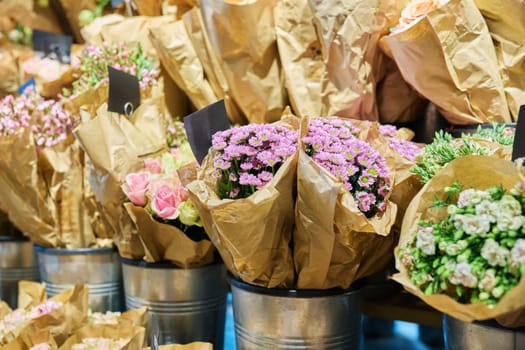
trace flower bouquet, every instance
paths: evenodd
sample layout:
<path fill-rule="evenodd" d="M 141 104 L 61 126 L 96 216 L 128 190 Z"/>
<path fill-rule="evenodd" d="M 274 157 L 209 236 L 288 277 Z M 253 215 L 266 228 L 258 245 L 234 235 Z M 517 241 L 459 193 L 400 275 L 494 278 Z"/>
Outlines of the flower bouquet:
<path fill-rule="evenodd" d="M 290 125 L 282 124 L 252 124 L 234 128 L 217 133 L 213 136 L 211 152 L 207 156 L 199 170 L 197 180 L 188 185 L 190 197 L 198 208 L 205 229 L 213 243 L 218 250 L 230 272 L 245 282 L 270 288 L 289 288 L 294 286 L 294 271 L 290 247 L 289 247 L 293 225 L 294 195 L 293 195 L 297 157 L 297 131 Z"/>
<path fill-rule="evenodd" d="M 470 135 L 463 134 L 461 138 L 453 138 L 451 134 L 443 131 L 437 132 L 432 143 L 426 146 L 423 150 L 416 158 L 416 163 L 412 172 L 418 175 L 422 183 L 427 183 L 439 169 L 451 161 L 457 158 L 468 155 L 485 155 L 492 156 L 503 159 L 510 160 L 512 153 L 512 146 L 514 139 L 514 130 L 501 126 L 494 126 L 489 129 L 482 129 L 480 126 L 474 134 Z"/>
<path fill-rule="evenodd" d="M 8 215 L 11 222 L 35 243 L 46 247 L 69 248 L 89 247 L 96 244 L 96 236 L 103 238 L 108 237 L 103 230 L 94 231 L 91 220 L 95 218 L 96 213 L 86 210 L 85 202 L 89 188 L 85 182 L 81 149 L 70 133 L 73 123 L 72 116 L 54 101 L 43 99 L 36 94 L 18 97 L 8 96 L 0 101 L 0 175 L 0 193 L 3 209 Z"/>
<path fill-rule="evenodd" d="M 131 259 L 141 259 L 144 255 L 144 250 L 137 234 L 136 228 L 123 206 L 126 198 L 121 188 L 127 174 L 141 169 L 143 162 L 142 157 L 155 154 L 167 150 L 166 137 L 166 121 L 164 117 L 164 107 L 159 96 L 145 101 L 139 107 L 129 118 L 115 113 L 108 112 L 105 103 L 98 110 L 95 116 L 82 121 L 74 130 L 75 135 L 87 155 L 88 179 L 94 195 L 91 205 L 99 210 L 103 219 L 108 225 L 113 235 L 121 256 Z"/>
<path fill-rule="evenodd" d="M 22 342 L 26 343 L 34 336 L 38 333 L 44 331 L 49 331 L 55 341 L 59 345 L 63 343 L 67 338 L 69 334 L 79 327 L 86 321 L 88 308 L 88 289 L 83 285 L 78 285 L 46 301 L 44 288 L 41 284 L 32 282 L 20 282 L 20 288 L 21 294 L 25 294 L 26 298 L 22 298 L 25 302 L 20 304 L 18 309 L 8 312 L 2 312 L 3 317 L 0 321 L 0 343 L 14 350 L 13 346 Z"/>
<path fill-rule="evenodd" d="M 525 306 L 522 296 L 525 289 L 525 279 L 521 277 L 525 268 L 525 208 L 524 173 L 511 162 L 493 157 L 472 155 L 455 159 L 438 171 L 413 200 L 406 212 L 399 244 L 396 250 L 396 267 L 400 272 L 393 277 L 413 294 L 419 297 L 431 306 L 447 314 L 464 321 L 481 320 L 504 316 Z M 514 320 L 512 326 L 524 325 L 522 317 Z"/>
<path fill-rule="evenodd" d="M 379 140 L 381 136 L 378 130 L 365 123 L 358 127 L 348 120 L 333 118 L 318 118 L 304 121 L 299 155 L 297 199 L 295 220 L 296 226 L 293 237 L 295 266 L 298 274 L 297 287 L 307 289 L 348 288 L 354 280 L 380 270 L 389 259 L 389 251 L 395 243 L 393 235 L 389 235 L 390 230 L 396 219 L 397 206 L 389 200 L 394 180 L 395 169 L 387 164 L 387 160 L 380 152 L 365 140 Z M 383 139 L 383 153 L 388 154 L 389 150 Z"/>
<path fill-rule="evenodd" d="M 74 75 L 76 79 L 72 84 L 72 88 L 66 88 L 62 89 L 62 95 L 66 106 L 73 112 L 78 113 L 81 106 L 86 106 L 89 111 L 93 114 L 99 106 L 107 100 L 108 92 L 108 83 L 109 79 L 108 75 L 107 66 L 120 70 L 129 74 L 136 75 L 138 80 L 142 99 L 154 93 L 150 89 L 157 85 L 160 72 L 158 66 L 154 59 L 147 56 L 144 52 L 140 44 L 131 47 L 123 42 L 104 42 L 100 45 L 93 44 L 85 46 L 77 60 L 72 65 L 76 71 Z"/>
<path fill-rule="evenodd" d="M 195 162 L 187 142 L 183 149 L 174 149 L 154 158 L 145 158 L 144 167 L 141 171 L 127 174 L 122 188 L 130 202 L 123 204 L 135 224 L 145 250 L 144 260 L 149 263 L 158 262 L 171 262 L 182 268 L 188 268 L 206 265 L 212 263 L 214 259 L 214 249 L 205 232 L 197 210 L 193 203 L 189 200 L 187 191 L 177 172 L 183 166 Z M 180 154 L 185 151 L 185 155 Z"/>
<path fill-rule="evenodd" d="M 494 45 L 485 21 L 477 8 L 474 0 L 411 0 L 402 13 L 398 26 L 393 28 L 393 32 L 382 39 L 384 45 L 395 61 L 404 79 L 422 95 L 434 103 L 449 122 L 456 124 L 469 124 L 493 122 L 508 122 L 512 120 L 506 98 Z"/>
<path fill-rule="evenodd" d="M 118 325 L 87 325 L 77 330 L 70 336 L 60 348 L 62 350 L 87 350 L 91 349 L 112 350 L 128 350 L 141 349 L 144 343 L 145 337 L 145 330 L 143 327 Z"/>

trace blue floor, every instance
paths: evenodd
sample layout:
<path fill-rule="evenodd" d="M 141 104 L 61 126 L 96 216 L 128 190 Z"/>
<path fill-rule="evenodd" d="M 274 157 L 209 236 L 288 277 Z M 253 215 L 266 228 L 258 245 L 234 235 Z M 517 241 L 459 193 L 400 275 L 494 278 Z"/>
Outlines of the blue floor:
<path fill-rule="evenodd" d="M 393 336 L 375 337 L 364 338 L 364 344 L 361 350 L 442 350 L 442 347 L 430 347 L 422 343 L 419 339 L 419 328 L 417 324 L 398 321 L 394 321 Z M 225 335 L 224 350 L 236 350 L 234 329 L 233 310 L 231 304 L 231 295 L 229 295 L 225 330 Z"/>

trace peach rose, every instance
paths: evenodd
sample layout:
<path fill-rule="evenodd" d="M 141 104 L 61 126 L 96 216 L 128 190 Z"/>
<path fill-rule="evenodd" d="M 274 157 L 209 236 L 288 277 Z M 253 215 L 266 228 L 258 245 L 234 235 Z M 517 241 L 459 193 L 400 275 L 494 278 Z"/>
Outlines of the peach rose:
<path fill-rule="evenodd" d="M 392 31 L 394 32 L 399 31 L 405 28 L 418 19 L 425 16 L 432 11 L 437 9 L 449 1 L 447 0 L 411 0 L 402 12 L 401 15 L 398 26 L 395 27 Z"/>

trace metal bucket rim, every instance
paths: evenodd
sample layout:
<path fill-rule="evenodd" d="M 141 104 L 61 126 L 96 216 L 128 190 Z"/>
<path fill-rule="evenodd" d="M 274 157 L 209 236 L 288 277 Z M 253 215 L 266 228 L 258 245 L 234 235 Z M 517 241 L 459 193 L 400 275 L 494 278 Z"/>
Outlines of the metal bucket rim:
<path fill-rule="evenodd" d="M 509 331 L 517 332 L 521 333 L 525 333 L 525 327 L 519 327 L 513 328 L 505 327 L 501 325 L 494 319 L 490 319 L 486 320 L 481 320 L 473 321 L 472 324 L 473 324 L 485 327 Z M 443 314 L 443 319 L 444 323 L 447 318 L 456 321 L 462 322 L 469 323 L 469 322 L 462 321 L 449 315 L 445 314 Z"/>
<path fill-rule="evenodd" d="M 28 237 L 24 236 L 8 236 L 0 235 L 0 242 L 28 242 L 30 241 Z"/>
<path fill-rule="evenodd" d="M 206 268 L 212 266 L 219 265 L 223 265 L 222 261 L 215 261 L 209 264 L 202 266 L 187 268 L 182 268 L 173 263 L 165 261 L 153 263 L 149 263 L 143 260 L 134 259 L 130 259 L 119 256 L 121 263 L 125 265 L 135 266 L 144 268 L 159 269 L 167 269 L 190 270 Z"/>
<path fill-rule="evenodd" d="M 112 253 L 117 251 L 117 247 L 90 248 L 75 248 L 71 249 L 67 248 L 55 248 L 45 247 L 40 245 L 34 244 L 34 248 L 38 253 L 42 253 L 52 255 L 86 255 L 105 254 Z"/>
<path fill-rule="evenodd" d="M 315 298 L 344 295 L 357 293 L 361 285 L 360 281 L 355 281 L 348 289 L 336 288 L 327 289 L 323 290 L 319 289 L 289 289 L 267 288 L 247 283 L 235 277 L 228 271 L 227 278 L 229 283 L 232 287 L 236 287 L 242 290 L 260 294 L 278 297 L 297 298 Z"/>

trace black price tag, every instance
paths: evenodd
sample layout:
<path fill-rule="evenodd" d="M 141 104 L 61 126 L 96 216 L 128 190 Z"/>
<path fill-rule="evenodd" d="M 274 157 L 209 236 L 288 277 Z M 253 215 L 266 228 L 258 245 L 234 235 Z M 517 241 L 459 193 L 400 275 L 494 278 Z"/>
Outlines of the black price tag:
<path fill-rule="evenodd" d="M 216 132 L 229 129 L 230 125 L 223 100 L 221 100 L 191 114 L 184 118 L 184 125 L 191 148 L 197 160 L 200 164 L 209 151 L 212 145 L 212 135 Z"/>
<path fill-rule="evenodd" d="M 34 28 L 32 36 L 34 50 L 44 56 L 53 59 L 58 60 L 63 63 L 70 63 L 70 59 L 71 47 L 73 40 L 71 36 L 53 33 L 35 29 Z"/>
<path fill-rule="evenodd" d="M 140 92 L 138 80 L 136 76 L 132 75 L 108 66 L 109 84 L 108 111 L 123 114 L 130 115 L 137 109 L 140 104 Z"/>
<path fill-rule="evenodd" d="M 525 157 L 525 105 L 522 105 L 519 111 L 514 140 L 512 158 L 512 160 L 519 158 Z"/>

